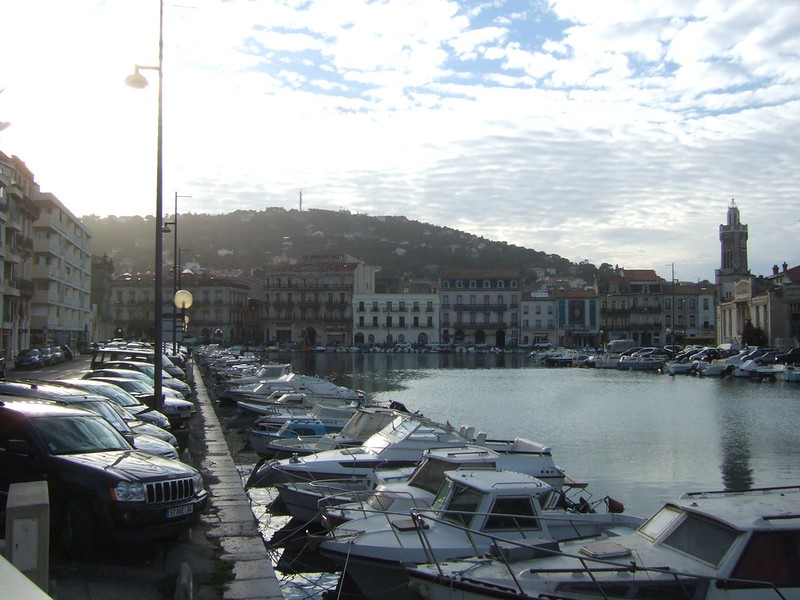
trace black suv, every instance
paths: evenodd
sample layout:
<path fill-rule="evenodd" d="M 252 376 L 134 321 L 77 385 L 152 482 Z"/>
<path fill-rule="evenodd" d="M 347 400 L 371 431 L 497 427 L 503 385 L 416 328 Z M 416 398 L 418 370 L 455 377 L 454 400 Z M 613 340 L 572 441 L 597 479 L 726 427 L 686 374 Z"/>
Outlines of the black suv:
<path fill-rule="evenodd" d="M 102 417 L 88 411 L 43 401 L 4 400 L 0 397 L 0 497 L 6 497 L 11 483 L 48 481 L 51 512 L 51 529 L 55 540 L 62 543 L 65 551 L 72 555 L 89 554 L 101 549 L 99 542 L 110 540 L 142 542 L 171 536 L 191 527 L 198 519 L 207 502 L 208 494 L 204 489 L 201 475 L 193 468 L 180 462 L 137 451 Z"/>
<path fill-rule="evenodd" d="M 775 362 L 784 364 L 793 365 L 800 365 L 800 347 L 795 347 L 784 353 L 778 354 L 775 359 Z"/>

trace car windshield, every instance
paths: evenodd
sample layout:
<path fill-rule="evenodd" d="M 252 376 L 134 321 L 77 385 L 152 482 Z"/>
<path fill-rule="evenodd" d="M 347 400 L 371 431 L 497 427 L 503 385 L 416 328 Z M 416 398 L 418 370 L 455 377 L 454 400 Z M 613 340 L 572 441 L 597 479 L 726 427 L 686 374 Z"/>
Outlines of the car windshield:
<path fill-rule="evenodd" d="M 116 413 L 106 401 L 87 400 L 71 403 L 77 406 L 91 411 L 106 419 L 116 430 L 122 433 L 130 433 L 130 428 L 118 413 Z"/>
<path fill-rule="evenodd" d="M 133 407 L 140 406 L 142 403 L 132 396 L 127 392 L 119 387 L 112 384 L 97 386 L 88 386 L 86 389 L 106 397 L 122 407 Z"/>
<path fill-rule="evenodd" d="M 33 425 L 50 453 L 54 455 L 63 455 L 106 451 L 111 450 L 132 450 L 131 445 L 107 422 L 100 417 L 87 416 L 53 417 L 49 416 L 33 419 Z"/>
<path fill-rule="evenodd" d="M 153 394 L 153 387 L 149 385 L 142 381 L 133 379 L 127 379 L 121 381 L 117 383 L 125 390 L 129 392 L 141 393 L 146 394 Z"/>

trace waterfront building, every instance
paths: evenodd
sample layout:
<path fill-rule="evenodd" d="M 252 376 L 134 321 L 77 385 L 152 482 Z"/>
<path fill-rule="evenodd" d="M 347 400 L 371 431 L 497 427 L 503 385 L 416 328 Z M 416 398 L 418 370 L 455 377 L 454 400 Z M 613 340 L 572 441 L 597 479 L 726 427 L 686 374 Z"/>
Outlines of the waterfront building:
<path fill-rule="evenodd" d="M 38 209 L 38 216 L 33 225 L 34 238 L 32 275 L 36 292 L 31 303 L 31 343 L 35 345 L 58 345 L 67 344 L 77 350 L 92 338 L 93 313 L 91 299 L 91 234 L 81 220 L 72 214 L 60 200 L 52 194 L 36 191 L 33 196 L 33 200 Z"/>
<path fill-rule="evenodd" d="M 313 255 L 290 261 L 265 272 L 264 283 L 264 325 L 266 339 L 284 345 L 311 346 L 351 346 L 353 342 L 353 294 L 375 294 L 375 276 L 379 268 L 366 265 L 363 261 L 347 255 Z"/>
<path fill-rule="evenodd" d="M 616 268 L 598 278 L 598 297 L 600 304 L 599 328 L 604 332 L 602 336 L 605 342 L 615 339 L 633 339 L 637 346 L 664 345 L 664 330 L 662 297 L 664 282 L 653 269 L 622 269 Z"/>
<path fill-rule="evenodd" d="M 253 334 L 249 301 L 251 294 L 251 285 L 245 278 L 216 276 L 212 274 L 196 274 L 184 271 L 181 275 L 181 287 L 193 295 L 193 304 L 187 311 L 188 325 L 184 334 L 197 339 L 200 343 L 247 344 Z M 116 337 L 124 337 L 128 339 L 153 339 L 155 319 L 153 313 L 153 273 L 123 274 L 112 278 L 111 294 L 112 318 Z M 172 339 L 173 316 L 175 312 L 172 287 L 164 286 L 160 319 L 165 341 Z"/>
<path fill-rule="evenodd" d="M 571 348 L 583 348 L 596 347 L 600 345 L 600 333 L 597 289 L 590 287 L 581 289 L 559 289 L 554 291 L 554 297 L 557 309 L 557 329 L 558 345 Z"/>
<path fill-rule="evenodd" d="M 0 283 L 2 287 L 2 350 L 8 362 L 21 350 L 34 344 L 31 334 L 32 302 L 35 290 L 32 278 L 33 258 L 33 225 L 40 213 L 32 198 L 39 190 L 32 173 L 17 156 L 9 157 L 0 151 L 0 257 L 2 261 L 0 268 Z"/>
<path fill-rule="evenodd" d="M 719 304 L 720 320 L 719 343 L 730 343 L 739 345 L 756 344 L 768 345 L 783 350 L 800 345 L 800 266 L 789 268 L 785 261 L 780 269 L 776 264 L 770 276 L 764 277 L 749 276 L 738 279 L 734 284 L 732 296 L 722 299 Z"/>
<path fill-rule="evenodd" d="M 681 282 L 676 280 L 669 284 L 665 282 L 663 289 L 663 320 L 665 328 L 664 344 L 691 345 L 715 345 L 716 334 L 715 329 L 715 307 L 716 291 L 714 285 L 707 281 L 695 283 L 689 282 Z"/>
<path fill-rule="evenodd" d="M 553 346 L 558 346 L 560 342 L 556 322 L 557 314 L 556 302 L 552 292 L 545 290 L 534 290 L 526 289 L 523 293 L 520 305 L 521 315 L 520 346 L 530 347 L 536 344 L 549 344 Z"/>
<path fill-rule="evenodd" d="M 353 344 L 360 347 L 386 346 L 390 347 L 396 344 L 408 343 L 413 346 L 422 347 L 428 344 L 439 343 L 439 296 L 435 291 L 423 292 L 403 291 L 399 293 L 383 294 L 353 294 L 354 313 L 353 318 Z"/>
<path fill-rule="evenodd" d="M 499 269 L 483 270 L 461 269 L 445 270 L 440 274 L 439 293 L 441 300 L 441 342 L 464 346 L 483 344 L 502 348 L 518 346 L 520 337 L 520 326 L 519 313 L 522 294 L 522 269 Z"/>

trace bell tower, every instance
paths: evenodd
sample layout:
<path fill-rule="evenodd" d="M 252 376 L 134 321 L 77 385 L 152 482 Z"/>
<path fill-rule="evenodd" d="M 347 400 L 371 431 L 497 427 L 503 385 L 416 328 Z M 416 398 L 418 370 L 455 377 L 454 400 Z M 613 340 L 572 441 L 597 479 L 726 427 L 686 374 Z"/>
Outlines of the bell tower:
<path fill-rule="evenodd" d="M 719 225 L 719 237 L 721 245 L 721 263 L 718 275 L 722 276 L 729 275 L 749 275 L 747 248 L 748 234 L 748 226 L 741 223 L 739 210 L 733 198 L 727 210 L 727 224 Z"/>

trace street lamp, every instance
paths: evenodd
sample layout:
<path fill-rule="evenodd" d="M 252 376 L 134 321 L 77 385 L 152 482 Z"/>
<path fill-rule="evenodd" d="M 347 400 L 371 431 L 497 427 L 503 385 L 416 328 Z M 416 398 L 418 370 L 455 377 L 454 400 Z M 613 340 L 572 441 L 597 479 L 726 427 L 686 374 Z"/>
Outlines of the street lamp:
<path fill-rule="evenodd" d="M 188 329 L 189 318 L 185 311 L 192 306 L 193 300 L 193 296 L 189 291 L 181 289 L 174 294 L 173 300 L 175 307 L 181 310 L 182 324 L 183 330 L 185 333 Z"/>
<path fill-rule="evenodd" d="M 178 198 L 191 198 L 191 196 L 183 195 L 179 195 L 175 191 L 174 201 L 174 205 L 173 221 L 163 221 L 162 233 L 169 233 L 172 231 L 169 226 L 172 225 L 174 228 L 173 251 L 173 296 L 177 293 L 179 286 L 179 271 L 180 262 L 178 259 L 178 209 L 177 211 Z M 173 354 L 177 353 L 177 321 L 175 312 L 173 310 L 172 323 Z"/>
<path fill-rule="evenodd" d="M 163 267 L 162 263 L 163 245 L 162 235 L 163 223 L 163 202 L 162 195 L 163 179 L 162 175 L 163 125 L 162 94 L 163 66 L 163 0 L 159 0 L 159 21 L 158 66 L 147 66 L 135 65 L 135 72 L 125 78 L 126 85 L 138 89 L 143 89 L 148 85 L 148 81 L 139 71 L 144 70 L 153 70 L 158 71 L 156 179 L 155 236 L 155 278 L 154 319 L 155 323 L 154 332 L 154 385 L 155 407 L 159 411 L 163 405 L 162 374 L 163 338 L 162 322 L 163 292 Z"/>

